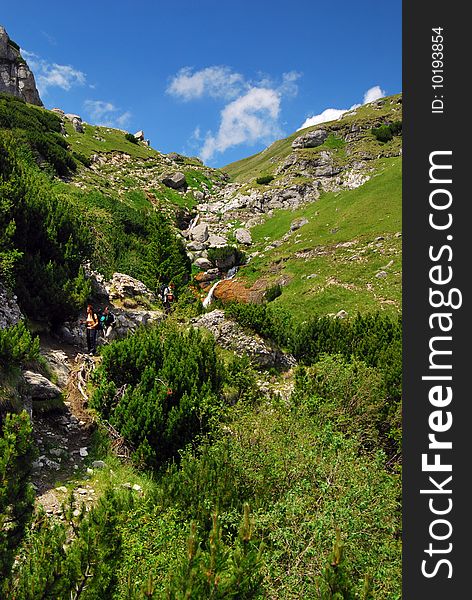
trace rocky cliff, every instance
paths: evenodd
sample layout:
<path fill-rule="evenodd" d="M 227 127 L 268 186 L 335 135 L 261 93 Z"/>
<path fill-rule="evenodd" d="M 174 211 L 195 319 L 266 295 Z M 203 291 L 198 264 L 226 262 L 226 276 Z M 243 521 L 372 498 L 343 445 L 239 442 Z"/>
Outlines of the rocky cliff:
<path fill-rule="evenodd" d="M 0 25 L 0 93 L 5 93 L 13 95 L 22 99 L 29 103 L 41 106 L 43 105 L 38 92 L 33 74 L 25 61 L 21 55 L 20 50 L 17 44 L 11 40 L 4 27 Z"/>

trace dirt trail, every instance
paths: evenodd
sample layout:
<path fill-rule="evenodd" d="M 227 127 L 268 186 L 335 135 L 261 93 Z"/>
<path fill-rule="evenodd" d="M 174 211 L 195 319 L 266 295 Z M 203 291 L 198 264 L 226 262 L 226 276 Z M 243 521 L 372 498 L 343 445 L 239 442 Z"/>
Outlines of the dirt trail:
<path fill-rule="evenodd" d="M 84 404 L 84 400 L 77 387 L 77 374 L 84 360 L 92 365 L 92 359 L 78 352 L 76 348 L 60 342 L 50 337 L 41 337 L 41 352 L 57 377 L 57 384 L 65 393 L 64 410 L 49 413 L 33 415 L 33 431 L 39 452 L 39 456 L 34 463 L 32 479 L 37 495 L 37 503 L 42 505 L 47 513 L 60 513 L 61 505 L 67 497 L 72 482 L 86 474 L 84 463 L 86 463 L 90 448 L 91 438 L 95 425 Z M 75 483 L 74 496 L 88 505 L 94 501 L 95 493 L 90 486 L 79 487 Z"/>

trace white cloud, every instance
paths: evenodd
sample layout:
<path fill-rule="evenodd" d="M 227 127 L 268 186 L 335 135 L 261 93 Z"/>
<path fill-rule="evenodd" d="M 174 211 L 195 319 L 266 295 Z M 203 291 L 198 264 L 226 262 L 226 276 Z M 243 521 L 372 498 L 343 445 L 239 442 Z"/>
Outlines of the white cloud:
<path fill-rule="evenodd" d="M 75 85 L 84 85 L 86 81 L 86 74 L 70 65 L 62 65 L 55 63 L 49 63 L 36 54 L 25 50 L 21 48 L 21 53 L 34 73 L 38 89 L 41 95 L 45 95 L 49 87 L 58 87 L 68 92 Z"/>
<path fill-rule="evenodd" d="M 347 112 L 359 108 L 361 104 L 355 104 L 346 109 L 328 108 L 318 114 L 307 118 L 304 122 L 296 131 L 322 123 L 339 119 Z M 386 92 L 377 85 L 370 88 L 364 93 L 362 105 L 369 103 L 384 97 Z"/>
<path fill-rule="evenodd" d="M 336 120 L 342 116 L 348 109 L 342 109 L 328 108 L 321 113 L 317 115 L 312 116 L 306 119 L 304 123 L 298 128 L 298 130 L 302 129 L 322 123 L 331 121 Z"/>
<path fill-rule="evenodd" d="M 229 103 L 220 113 L 221 119 L 217 134 L 208 133 L 199 154 L 204 161 L 211 159 L 216 152 L 223 152 L 230 147 L 244 143 L 254 143 L 262 140 L 268 142 L 280 133 L 278 119 L 280 112 L 281 94 L 274 89 L 254 87 L 248 90 L 244 95 Z"/>
<path fill-rule="evenodd" d="M 168 94 L 186 101 L 207 97 L 228 102 L 220 112 L 220 123 L 217 131 L 208 131 L 205 137 L 197 126 L 187 143 L 193 147 L 198 143 L 200 147 L 199 153 L 203 160 L 209 160 L 217 153 L 223 152 L 229 148 L 243 143 L 270 142 L 281 133 L 279 118 L 282 97 L 295 97 L 298 92 L 297 80 L 301 77 L 301 73 L 291 71 L 283 73 L 281 78 L 275 79 L 264 73 L 259 73 L 255 79 L 251 80 L 227 66 L 212 66 L 196 71 L 190 67 L 182 68 L 171 80 L 166 90 Z"/>
<path fill-rule="evenodd" d="M 282 95 L 295 97 L 298 93 L 298 86 L 295 82 L 303 75 L 296 71 L 291 71 L 282 74 L 282 84 L 277 88 Z"/>
<path fill-rule="evenodd" d="M 84 103 L 85 110 L 90 117 L 94 124 L 109 127 L 116 127 L 122 129 L 126 128 L 132 116 L 131 112 L 127 111 L 120 114 L 121 109 L 110 102 L 99 100 L 86 100 Z"/>
<path fill-rule="evenodd" d="M 377 100 L 385 96 L 386 92 L 379 87 L 378 85 L 371 88 L 365 92 L 363 100 L 363 104 L 366 104 Z"/>
<path fill-rule="evenodd" d="M 208 96 L 215 98 L 231 99 L 238 95 L 244 87 L 244 77 L 240 74 L 233 71 L 230 67 L 224 66 L 211 66 L 198 71 L 193 72 L 191 67 L 184 67 L 173 77 L 166 91 L 171 95 L 182 98 L 183 100 L 187 101 Z"/>

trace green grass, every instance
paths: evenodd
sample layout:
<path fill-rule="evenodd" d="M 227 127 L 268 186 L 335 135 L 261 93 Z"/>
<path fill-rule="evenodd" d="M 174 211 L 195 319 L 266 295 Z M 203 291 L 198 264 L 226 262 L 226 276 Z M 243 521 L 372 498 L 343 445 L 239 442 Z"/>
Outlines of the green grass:
<path fill-rule="evenodd" d="M 203 183 L 211 190 L 213 186 L 213 183 L 203 172 L 191 169 L 186 171 L 185 175 L 187 183 L 189 187 L 204 192 Z"/>
<path fill-rule="evenodd" d="M 288 283 L 282 289 L 282 295 L 273 302 L 288 309 L 302 321 L 313 313 L 335 313 L 342 309 L 352 314 L 380 310 L 396 313 L 401 309 L 401 238 L 394 235 L 401 230 L 401 158 L 383 159 L 381 172 L 361 187 L 336 193 L 326 193 L 316 202 L 296 211 L 278 210 L 273 216 L 251 230 L 255 249 L 262 253 L 240 270 L 240 276 L 250 283 L 262 278 L 272 285 L 284 278 Z M 303 215 L 310 221 L 294 233 L 279 247 L 265 251 L 267 246 L 287 233 L 293 220 Z M 381 269 L 387 272 L 387 278 L 379 278 L 375 276 Z M 311 279 L 306 277 L 315 274 Z"/>
<path fill-rule="evenodd" d="M 125 132 L 115 129 L 87 124 L 83 124 L 84 133 L 79 133 L 75 131 L 71 123 L 65 118 L 65 128 L 68 135 L 67 140 L 71 145 L 73 151 L 80 153 L 90 158 L 94 154 L 112 152 L 123 152 L 135 158 L 152 158 L 159 155 L 155 150 L 142 144 L 136 144 L 129 141 L 125 138 Z"/>
<path fill-rule="evenodd" d="M 291 134 L 286 138 L 275 142 L 261 152 L 223 167 L 224 171 L 228 173 L 233 181 L 244 182 L 250 181 L 261 174 L 273 174 L 278 165 L 293 151 L 291 145 L 294 139 L 307 132 L 319 128 L 328 129 L 334 125 L 345 127 L 347 133 L 352 124 L 365 123 L 366 127 L 380 119 L 389 117 L 393 115 L 392 120 L 401 120 L 401 105 L 397 104 L 400 94 L 385 99 L 385 105 L 378 107 L 372 104 L 361 106 L 353 113 L 348 113 L 340 120 L 309 127 Z M 328 149 L 343 149 L 344 143 L 337 132 L 332 132 L 323 145 L 308 151 Z M 365 142 L 369 144 L 375 144 L 375 150 L 382 147 L 369 130 L 358 150 L 363 151 L 362 146 Z"/>

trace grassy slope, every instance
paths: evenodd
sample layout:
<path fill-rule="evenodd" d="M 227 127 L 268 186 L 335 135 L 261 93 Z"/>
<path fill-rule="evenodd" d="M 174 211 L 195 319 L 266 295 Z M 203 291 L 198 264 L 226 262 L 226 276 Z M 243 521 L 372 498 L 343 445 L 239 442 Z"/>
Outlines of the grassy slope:
<path fill-rule="evenodd" d="M 73 128 L 72 124 L 66 119 L 65 122 L 65 128 L 68 136 L 67 141 L 71 144 L 72 150 L 80 153 L 89 158 L 94 153 L 115 152 L 123 152 L 128 154 L 134 158 L 150 158 L 160 154 L 157 151 L 142 144 L 135 144 L 127 140 L 123 131 L 115 129 L 87 124 L 83 124 L 84 133 L 77 133 Z"/>
<path fill-rule="evenodd" d="M 381 160 L 382 171 L 358 189 L 324 194 L 317 202 L 295 211 L 280 210 L 262 224 L 252 229 L 255 250 L 263 251 L 239 272 L 250 283 L 262 277 L 272 283 L 284 280 L 289 281 L 275 303 L 289 309 L 302 320 L 314 312 L 335 313 L 342 309 L 350 313 L 380 310 L 395 312 L 401 309 L 401 237 L 394 237 L 401 230 L 401 158 Z M 264 252 L 265 247 L 288 232 L 292 221 L 302 215 L 310 221 L 294 233 L 280 247 Z M 381 270 L 387 271 L 387 278 L 374 277 Z M 335 246 L 348 242 L 349 246 Z"/>
<path fill-rule="evenodd" d="M 272 174 L 280 161 L 288 156 L 292 151 L 291 145 L 295 138 L 306 132 L 319 128 L 330 128 L 344 125 L 349 126 L 354 123 L 374 121 L 395 115 L 395 119 L 401 120 L 401 107 L 397 104 L 401 95 L 396 95 L 385 99 L 385 104 L 376 108 L 372 103 L 361 107 L 344 115 L 342 119 L 307 128 L 297 131 L 286 138 L 275 142 L 261 152 L 223 167 L 224 171 L 228 173 L 233 181 L 244 182 L 264 174 Z M 309 149 L 307 153 L 320 151 L 317 149 Z"/>

